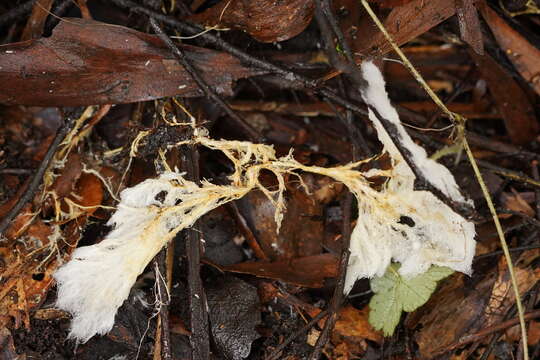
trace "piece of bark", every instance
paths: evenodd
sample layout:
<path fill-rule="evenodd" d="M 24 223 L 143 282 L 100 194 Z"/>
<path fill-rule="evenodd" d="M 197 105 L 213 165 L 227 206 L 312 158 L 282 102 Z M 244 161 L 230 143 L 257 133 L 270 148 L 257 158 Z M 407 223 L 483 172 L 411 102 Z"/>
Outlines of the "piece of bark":
<path fill-rule="evenodd" d="M 406 43 L 429 30 L 455 14 L 455 6 L 453 1 L 445 0 L 414 0 L 404 5 L 393 8 L 389 14 L 383 22 L 384 26 L 397 44 L 401 45 Z M 391 51 L 392 47 L 385 38 L 369 17 L 364 17 L 357 26 L 360 33 L 352 43 L 354 53 L 363 57 L 372 57 L 381 56 Z M 345 34 L 350 33 L 350 29 L 343 29 Z M 348 0 L 342 0 L 344 3 Z"/>
<path fill-rule="evenodd" d="M 186 71 L 174 58 L 167 47 L 157 37 L 119 26 L 85 19 L 64 19 L 55 29 L 51 37 L 2 46 L 0 60 L 0 83 L 9 84 L 9 88 L 0 90 L 0 103 L 11 105 L 62 106 L 79 106 L 136 102 L 177 95 L 187 97 L 203 96 L 202 92 Z M 220 94 L 231 94 L 233 81 L 263 73 L 259 70 L 246 68 L 235 58 L 225 53 L 181 44 L 188 57 L 203 77 Z"/>
<path fill-rule="evenodd" d="M 461 38 L 479 55 L 484 55 L 483 38 L 478 13 L 474 4 L 474 0 L 455 0 L 456 11 L 459 24 Z"/>
<path fill-rule="evenodd" d="M 282 1 L 268 0 L 261 0 L 257 1 L 247 0 L 233 0 L 229 1 L 222 1 L 218 4 L 199 14 L 193 15 L 189 20 L 209 26 L 227 26 L 244 31 L 257 40 L 261 42 L 271 42 L 288 40 L 302 32 L 309 24 L 313 16 L 315 7 L 313 0 L 286 0 Z"/>
<path fill-rule="evenodd" d="M 488 5 L 484 5 L 479 8 L 483 17 L 488 25 L 500 46 L 520 74 L 530 85 L 540 96 L 540 50 L 533 45 L 517 31 L 513 28 L 493 10 Z"/>

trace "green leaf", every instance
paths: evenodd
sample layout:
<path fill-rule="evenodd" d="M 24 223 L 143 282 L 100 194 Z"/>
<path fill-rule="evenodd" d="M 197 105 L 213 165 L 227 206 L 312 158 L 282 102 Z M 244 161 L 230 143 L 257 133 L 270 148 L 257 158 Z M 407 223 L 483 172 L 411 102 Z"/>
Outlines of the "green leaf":
<path fill-rule="evenodd" d="M 386 337 L 392 335 L 399 322 L 402 311 L 411 312 L 415 310 L 427 302 L 429 298 L 436 288 L 437 282 L 453 273 L 453 270 L 447 267 L 431 266 L 429 270 L 424 273 L 411 278 L 405 278 L 398 274 L 400 264 L 391 264 L 383 277 L 375 278 L 371 280 L 371 289 L 375 293 L 370 302 L 370 308 L 369 321 L 374 328 L 382 330 Z"/>

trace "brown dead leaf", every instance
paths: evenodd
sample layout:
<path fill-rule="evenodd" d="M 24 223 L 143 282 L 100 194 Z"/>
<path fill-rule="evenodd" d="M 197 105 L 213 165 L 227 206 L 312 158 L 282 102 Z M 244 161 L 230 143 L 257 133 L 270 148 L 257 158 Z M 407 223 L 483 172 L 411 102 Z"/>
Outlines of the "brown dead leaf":
<path fill-rule="evenodd" d="M 356 358 L 356 356 L 351 356 L 351 353 L 353 353 L 353 350 L 349 348 L 348 344 L 344 342 L 342 342 L 335 346 L 332 350 L 331 358 L 337 360 L 348 360 L 352 358 Z M 367 348 L 367 343 L 366 346 Z"/>
<path fill-rule="evenodd" d="M 136 102 L 177 95 L 188 97 L 201 96 L 201 91 L 191 77 L 172 55 L 170 51 L 157 37 L 120 26 L 84 19 L 66 18 L 55 28 L 51 37 L 2 46 L 0 60 L 0 83 L 10 84 L 10 92 L 0 92 L 0 103 L 46 106 L 72 106 Z M 262 73 L 243 67 L 237 59 L 226 53 L 180 44 L 187 57 L 200 72 L 202 76 L 218 93 L 231 94 L 232 81 Z"/>
<path fill-rule="evenodd" d="M 83 173 L 77 182 L 76 187 L 76 194 L 72 196 L 72 201 L 81 206 L 80 210 L 90 216 L 97 210 L 99 205 L 101 205 L 103 198 L 103 189 L 102 184 L 98 177 L 93 174 Z"/>
<path fill-rule="evenodd" d="M 483 17 L 494 35 L 497 41 L 502 49 L 521 75 L 540 96 L 540 60 L 540 50 L 534 46 L 524 37 L 503 20 L 498 14 L 487 5 L 484 5 L 479 8 Z"/>
<path fill-rule="evenodd" d="M 8 240 L 13 241 L 26 231 L 26 230 L 31 223 L 35 215 L 31 210 L 31 204 L 26 204 L 21 210 L 17 216 L 11 222 L 9 226 L 4 233 L 4 235 Z"/>
<path fill-rule="evenodd" d="M 536 345 L 540 343 L 540 321 L 530 321 L 529 324 L 527 340 L 529 345 L 532 346 Z"/>
<path fill-rule="evenodd" d="M 428 359 L 436 358 L 447 351 L 449 346 L 456 344 L 462 337 L 479 331 L 499 322 L 514 303 L 514 299 L 509 276 L 505 260 L 502 256 L 496 270 L 486 262 L 483 269 L 481 264 L 477 264 L 473 277 L 469 278 L 462 274 L 456 274 L 444 281 L 441 287 L 424 306 L 407 317 L 406 324 L 410 329 L 420 328 L 415 335 L 415 339 L 418 344 L 421 357 Z M 539 280 L 540 272 L 532 266 L 540 254 L 540 249 L 525 251 L 515 263 L 515 269 L 520 293 L 524 294 Z"/>
<path fill-rule="evenodd" d="M 277 42 L 287 40 L 301 33 L 309 24 L 313 16 L 315 6 L 313 0 L 287 0 L 283 1 L 267 0 L 252 1 L 250 0 L 228 0 L 219 2 L 218 4 L 199 14 L 192 16 L 189 20 L 209 26 L 227 26 L 244 31 L 260 42 Z"/>
<path fill-rule="evenodd" d="M 247 262 L 226 266 L 219 267 L 224 271 L 227 271 L 254 275 L 259 277 L 280 280 L 290 284 L 312 288 L 318 288 L 324 286 L 324 279 L 331 278 L 338 276 L 338 258 L 330 254 L 322 254 L 318 255 L 293 259 L 286 261 L 279 261 L 267 263 L 263 262 Z"/>
<path fill-rule="evenodd" d="M 501 196 L 502 203 L 505 208 L 509 210 L 516 211 L 527 215 L 534 218 L 535 212 L 533 209 L 523 198 L 518 192 L 512 189 L 512 193 L 503 192 Z"/>
<path fill-rule="evenodd" d="M 499 322 L 503 321 L 505 315 L 509 308 L 515 303 L 510 276 L 508 271 L 507 264 L 505 257 L 501 257 L 498 266 L 499 271 L 497 280 L 494 285 L 492 292 L 485 311 L 484 325 L 487 327 Z M 540 256 L 540 249 L 524 251 L 514 265 L 514 270 L 519 289 L 520 294 L 524 294 L 530 290 L 540 279 L 540 269 L 533 269 L 529 264 Z"/>
<path fill-rule="evenodd" d="M 357 342 L 366 339 L 379 343 L 381 343 L 383 336 L 381 332 L 374 330 L 368 321 L 369 309 L 367 306 L 360 310 L 356 309 L 352 305 L 348 305 L 340 309 L 337 322 L 336 322 L 333 334 L 335 336 L 340 337 L 347 342 Z"/>
<path fill-rule="evenodd" d="M 454 1 L 444 0 L 415 0 L 400 6 L 394 7 L 383 22 L 386 29 L 398 45 L 402 45 L 406 43 L 429 30 L 443 21 L 455 14 L 455 6 Z M 386 54 L 392 50 L 391 46 L 378 29 L 367 16 L 358 23 L 351 26 L 356 26 L 357 37 L 356 35 L 352 42 L 354 52 L 359 54 L 363 57 L 382 55 Z M 345 34 L 349 34 L 354 33 L 354 29 L 350 27 L 343 29 Z"/>
<path fill-rule="evenodd" d="M 50 190 L 54 192 L 58 198 L 63 198 L 68 196 L 73 190 L 77 181 L 81 175 L 83 167 L 81 157 L 78 153 L 71 153 L 68 157 L 65 164 L 61 170 L 61 174 L 57 177 L 52 185 Z"/>
<path fill-rule="evenodd" d="M 534 109 L 526 94 L 508 72 L 503 68 L 492 58 L 487 54 L 482 57 L 471 52 L 471 55 L 475 62 L 483 78 L 486 82 L 500 114 L 504 120 L 505 125 L 512 143 L 519 145 L 524 145 L 535 139 L 538 134 L 540 127 L 536 118 Z"/>

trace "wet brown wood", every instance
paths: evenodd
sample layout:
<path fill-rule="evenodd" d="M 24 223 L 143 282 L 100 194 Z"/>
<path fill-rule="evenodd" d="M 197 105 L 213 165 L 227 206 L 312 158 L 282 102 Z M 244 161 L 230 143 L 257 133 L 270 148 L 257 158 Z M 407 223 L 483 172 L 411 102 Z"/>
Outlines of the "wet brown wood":
<path fill-rule="evenodd" d="M 0 84 L 10 84 L 10 92 L 0 91 L 0 103 L 45 106 L 71 106 L 136 102 L 177 95 L 186 97 L 201 96 L 202 92 L 186 70 L 178 63 L 165 44 L 156 37 L 124 27 L 90 20 L 69 18 L 62 21 L 55 29 L 52 36 L 31 41 L 10 44 L 1 48 L 0 65 Z M 232 80 L 254 75 L 262 72 L 244 67 L 236 58 L 221 52 L 185 45 L 180 45 L 188 58 L 210 86 L 219 94 L 232 94 Z"/>

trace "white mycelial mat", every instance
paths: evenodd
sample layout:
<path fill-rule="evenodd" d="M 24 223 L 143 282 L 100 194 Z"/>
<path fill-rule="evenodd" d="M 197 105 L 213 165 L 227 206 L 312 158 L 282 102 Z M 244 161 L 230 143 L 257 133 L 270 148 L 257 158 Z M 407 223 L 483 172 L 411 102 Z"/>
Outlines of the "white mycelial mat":
<path fill-rule="evenodd" d="M 329 168 L 302 165 L 293 158 L 292 154 L 278 159 L 272 146 L 247 142 L 210 139 L 203 129 L 194 129 L 194 139 L 183 143 L 197 144 L 223 152 L 235 166 L 235 172 L 229 177 L 231 185 L 216 185 L 206 181 L 199 185 L 185 179 L 179 172 L 168 172 L 123 191 L 117 210 L 107 223 L 114 228 L 100 244 L 77 248 L 71 260 L 55 273 L 58 286 L 57 307 L 73 314 L 70 336 L 84 343 L 95 334 L 105 334 L 112 328 L 117 310 L 128 297 L 131 287 L 153 257 L 180 231 L 192 225 L 204 214 L 226 203 L 240 198 L 256 188 L 260 190 L 276 205 L 275 219 L 279 227 L 285 206 L 283 195 L 285 188 L 284 175 L 307 172 L 328 176 L 346 185 L 358 201 L 359 217 L 351 235 L 350 258 L 345 289 L 348 294 L 357 278 L 382 276 L 392 260 L 402 263 L 399 272 L 406 277 L 424 273 L 432 265 L 446 266 L 461 272 L 470 273 L 475 246 L 473 224 L 454 212 L 430 192 L 413 190 L 415 175 L 404 160 L 375 115 L 370 110 L 370 118 L 377 130 L 379 139 L 392 159 L 393 167 L 388 170 L 373 169 L 365 173 L 355 170 L 360 164 L 370 160 Z M 379 114 L 394 123 L 404 144 L 412 155 L 412 160 L 426 178 L 439 190 L 455 202 L 466 202 L 448 169 L 427 158 L 425 150 L 413 142 L 400 123 L 398 115 L 388 99 L 382 74 L 372 62 L 365 62 L 361 67 L 368 86 L 362 93 L 364 100 L 376 109 Z M 275 174 L 280 185 L 273 192 L 261 185 L 257 178 L 263 169 Z M 388 180 L 380 191 L 372 189 L 368 177 L 383 176 Z M 408 216 L 409 221 L 399 221 Z"/>

